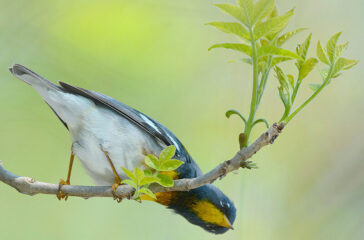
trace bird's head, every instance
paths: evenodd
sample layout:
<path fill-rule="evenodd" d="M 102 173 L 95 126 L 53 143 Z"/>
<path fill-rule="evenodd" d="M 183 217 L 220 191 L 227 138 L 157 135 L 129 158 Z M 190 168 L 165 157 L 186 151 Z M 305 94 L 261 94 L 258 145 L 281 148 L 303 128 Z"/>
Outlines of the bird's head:
<path fill-rule="evenodd" d="M 158 203 L 165 205 L 174 210 L 176 213 L 181 215 L 191 223 L 199 226 L 209 232 L 216 234 L 220 234 L 224 233 L 230 229 L 233 229 L 232 225 L 233 225 L 236 215 L 236 209 L 232 201 L 221 191 L 216 187 L 210 184 L 208 184 L 201 187 L 185 192 L 170 192 L 158 193 L 156 194 Z"/>

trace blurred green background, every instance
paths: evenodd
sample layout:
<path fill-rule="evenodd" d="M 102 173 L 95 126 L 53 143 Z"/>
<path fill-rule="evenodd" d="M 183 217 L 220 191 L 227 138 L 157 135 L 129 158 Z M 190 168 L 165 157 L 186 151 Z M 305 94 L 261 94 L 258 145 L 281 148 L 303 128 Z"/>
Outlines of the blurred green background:
<path fill-rule="evenodd" d="M 220 49 L 208 53 L 207 48 L 214 43 L 235 40 L 203 24 L 210 21 L 230 19 L 212 5 L 218 1 L 174 1 L 162 0 L 92 1 L 0 0 L 0 158 L 7 169 L 19 175 L 31 176 L 38 180 L 56 183 L 66 176 L 70 151 L 70 138 L 65 128 L 33 89 L 11 76 L 7 69 L 13 63 L 23 64 L 54 82 L 59 80 L 107 94 L 155 118 L 174 132 L 185 145 L 204 171 L 208 171 L 222 161 L 231 157 L 238 149 L 237 137 L 242 128 L 241 121 L 236 118 L 226 120 L 224 113 L 227 109 L 236 108 L 246 113 L 249 108 L 251 85 L 251 69 L 244 64 L 227 62 L 240 56 Z M 0 239 L 242 239 L 364 239 L 364 127 L 363 62 L 332 82 L 319 97 L 292 121 L 273 146 L 267 147 L 252 158 L 259 166 L 258 170 L 243 170 L 215 183 L 234 201 L 238 211 L 234 230 L 219 236 L 211 235 L 161 206 L 150 202 L 123 201 L 120 205 L 110 199 L 98 198 L 88 199 L 71 198 L 66 202 L 57 200 L 55 196 L 37 195 L 32 197 L 20 194 L 5 184 L 0 183 Z M 361 0 L 342 1 L 336 0 L 311 0 L 301 1 L 277 0 L 281 13 L 296 5 L 296 13 L 288 28 L 309 27 L 313 33 L 314 47 L 318 39 L 325 41 L 335 32 L 344 31 L 342 38 L 351 42 L 345 56 L 359 60 L 364 54 L 363 41 L 363 16 L 364 6 Z M 257 117 L 267 117 L 271 123 L 278 120 L 284 110 L 277 92 L 278 81 L 271 76 Z M 72 175 L 72 183 L 88 185 L 92 183 L 77 160 Z M 306 80 L 298 100 L 304 100 L 310 93 L 306 83 L 318 81 L 318 74 L 313 74 Z M 296 40 L 301 41 L 308 35 L 303 32 L 285 47 L 294 50 Z M 263 124 L 255 129 L 253 137 L 258 136 L 264 129 Z M 295 70 L 292 63 L 291 72 Z"/>

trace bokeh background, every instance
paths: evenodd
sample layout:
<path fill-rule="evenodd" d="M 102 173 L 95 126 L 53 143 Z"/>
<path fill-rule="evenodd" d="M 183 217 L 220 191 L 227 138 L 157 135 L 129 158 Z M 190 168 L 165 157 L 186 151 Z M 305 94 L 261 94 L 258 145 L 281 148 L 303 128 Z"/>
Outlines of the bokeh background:
<path fill-rule="evenodd" d="M 53 81 L 63 81 L 107 94 L 153 117 L 172 130 L 186 146 L 203 170 L 207 171 L 232 156 L 238 149 L 237 136 L 243 127 L 238 118 L 226 119 L 223 112 L 233 107 L 247 114 L 249 108 L 251 85 L 251 69 L 242 63 L 227 63 L 240 55 L 222 50 L 208 52 L 207 47 L 218 42 L 236 40 L 203 24 L 207 22 L 230 19 L 212 5 L 218 1 L 185 0 L 181 1 L 155 0 L 92 1 L 0 0 L 0 157 L 6 168 L 19 175 L 31 176 L 38 180 L 56 183 L 66 176 L 71 143 L 67 131 L 33 89 L 11 76 L 7 69 L 12 63 L 21 63 Z M 332 82 L 319 97 L 291 122 L 276 142 L 258 153 L 253 159 L 259 166 L 258 170 L 243 170 L 215 183 L 235 202 L 238 211 L 234 230 L 219 236 L 211 235 L 157 204 L 146 202 L 124 201 L 120 205 L 110 199 L 98 198 L 88 199 L 71 198 L 66 202 L 57 200 L 55 196 L 39 195 L 32 197 L 20 194 L 5 184 L 0 183 L 0 239 L 200 239 L 364 239 L 364 126 L 363 68 L 360 64 Z M 281 13 L 296 5 L 296 13 L 288 28 L 309 27 L 313 34 L 314 47 L 318 39 L 325 41 L 335 32 L 343 31 L 342 39 L 351 41 L 345 56 L 360 59 L 363 55 L 363 16 L 364 6 L 361 0 L 311 0 L 301 1 L 277 0 Z M 271 123 L 278 120 L 283 112 L 277 89 L 278 81 L 271 75 L 258 115 L 267 118 Z M 92 183 L 79 164 L 75 163 L 71 183 L 88 185 Z M 304 81 L 298 102 L 304 100 L 310 93 L 306 83 L 320 81 L 316 72 Z M 308 32 L 299 35 L 285 47 L 293 50 L 297 41 L 303 41 Z M 265 130 L 263 125 L 255 128 L 253 138 Z M 294 74 L 293 64 L 285 67 Z"/>

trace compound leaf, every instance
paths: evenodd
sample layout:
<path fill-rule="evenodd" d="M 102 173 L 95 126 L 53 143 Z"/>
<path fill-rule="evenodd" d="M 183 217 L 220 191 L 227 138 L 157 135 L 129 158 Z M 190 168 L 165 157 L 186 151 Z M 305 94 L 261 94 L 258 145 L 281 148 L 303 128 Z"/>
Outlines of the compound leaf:
<path fill-rule="evenodd" d="M 290 60 L 292 60 L 292 58 L 286 57 L 274 57 L 272 61 L 272 66 L 276 66 L 275 65 L 280 63 L 283 62 Z"/>
<path fill-rule="evenodd" d="M 341 32 L 338 32 L 331 37 L 327 43 L 326 48 L 329 59 L 331 63 L 334 62 L 334 61 L 336 57 L 336 47 L 339 36 L 340 38 Z"/>
<path fill-rule="evenodd" d="M 133 172 L 134 172 L 134 176 L 135 176 L 137 181 L 135 182 L 139 183 L 144 177 L 144 171 L 142 170 L 138 167 L 136 167 Z"/>
<path fill-rule="evenodd" d="M 151 154 L 148 154 L 145 158 L 144 162 L 146 162 L 144 163 L 150 167 L 150 168 L 157 169 L 159 168 L 160 163 L 159 159 L 155 156 Z"/>
<path fill-rule="evenodd" d="M 140 189 L 140 193 L 146 194 L 147 195 L 152 198 L 157 199 L 156 195 L 149 189 L 146 187 L 142 187 L 144 188 Z"/>
<path fill-rule="evenodd" d="M 158 182 L 159 179 L 157 177 L 151 176 L 147 176 L 143 178 L 140 182 L 140 186 L 150 184 L 156 182 Z"/>
<path fill-rule="evenodd" d="M 240 7 L 232 4 L 228 4 L 224 3 L 225 4 L 216 4 L 215 6 L 219 8 L 224 12 L 230 15 L 245 25 L 248 26 L 248 22 L 246 18 L 246 16 L 243 11 Z"/>
<path fill-rule="evenodd" d="M 294 13 L 293 9 L 280 16 L 269 19 L 267 21 L 263 22 L 257 24 L 254 29 L 254 33 L 255 39 L 259 39 L 264 36 L 269 34 L 273 34 L 279 32 L 284 29 L 288 22 L 290 18 Z"/>
<path fill-rule="evenodd" d="M 339 58 L 335 64 L 334 73 L 337 73 L 342 70 L 346 70 L 351 68 L 356 65 L 359 61 L 358 60 L 342 58 Z"/>
<path fill-rule="evenodd" d="M 254 8 L 254 12 L 251 21 L 252 24 L 259 22 L 262 19 L 266 17 L 271 13 L 275 6 L 275 1 L 273 0 L 260 0 L 255 4 Z"/>
<path fill-rule="evenodd" d="M 296 50 L 297 54 L 304 60 L 300 61 L 299 62 L 300 66 L 306 58 L 307 52 L 309 48 L 311 40 L 312 34 L 309 34 L 309 35 L 303 43 L 299 45 L 298 46 Z"/>
<path fill-rule="evenodd" d="M 137 184 L 133 181 L 129 179 L 126 179 L 120 182 L 123 184 L 127 184 L 131 186 L 136 189 L 137 189 Z"/>
<path fill-rule="evenodd" d="M 163 186 L 166 187 L 170 187 L 174 185 L 174 183 L 171 177 L 167 175 L 159 173 L 157 176 L 158 180 L 158 183 Z"/>
<path fill-rule="evenodd" d="M 160 171 L 172 171 L 176 169 L 184 163 L 185 162 L 178 160 L 174 159 L 171 159 L 163 161 L 160 167 Z"/>
<path fill-rule="evenodd" d="M 318 62 L 319 61 L 315 58 L 310 58 L 302 64 L 299 71 L 299 77 L 297 77 L 301 80 L 305 78 L 313 69 Z"/>
<path fill-rule="evenodd" d="M 124 171 L 124 172 L 133 182 L 137 182 L 137 180 L 133 173 L 129 170 L 123 167 L 120 168 Z"/>
<path fill-rule="evenodd" d="M 244 16 L 246 20 L 247 26 L 253 26 L 252 20 L 254 9 L 254 4 L 253 0 L 238 0 L 238 3 L 242 9 L 245 16 Z"/>
<path fill-rule="evenodd" d="M 240 43 L 224 43 L 222 44 L 216 44 L 212 46 L 207 50 L 210 50 L 216 48 L 224 48 L 238 51 L 243 53 L 249 56 L 251 56 L 252 52 L 251 47 L 249 45 Z"/>
<path fill-rule="evenodd" d="M 171 159 L 175 154 L 176 149 L 174 145 L 171 145 L 167 147 L 161 151 L 160 156 L 160 160 L 163 164 L 163 160 L 164 161 Z"/>
<path fill-rule="evenodd" d="M 293 31 L 289 32 L 288 32 L 279 37 L 277 41 L 277 46 L 279 47 L 281 46 L 287 41 L 298 33 L 307 29 L 308 28 L 300 28 Z"/>
<path fill-rule="evenodd" d="M 316 52 L 318 59 L 319 57 L 320 61 L 328 65 L 329 65 L 329 61 L 327 55 L 324 50 L 320 42 L 321 41 L 318 41 L 317 46 L 317 54 Z"/>
<path fill-rule="evenodd" d="M 288 50 L 269 45 L 270 46 L 263 46 L 259 48 L 257 52 L 258 56 L 259 57 L 273 55 L 277 55 L 279 56 L 293 58 L 301 60 L 301 57 L 299 56 L 295 53 Z"/>
<path fill-rule="evenodd" d="M 249 41 L 250 39 L 249 33 L 241 24 L 234 22 L 212 22 L 210 23 L 205 24 L 208 25 L 213 26 L 215 27 L 223 32 L 230 34 L 232 34 Z"/>

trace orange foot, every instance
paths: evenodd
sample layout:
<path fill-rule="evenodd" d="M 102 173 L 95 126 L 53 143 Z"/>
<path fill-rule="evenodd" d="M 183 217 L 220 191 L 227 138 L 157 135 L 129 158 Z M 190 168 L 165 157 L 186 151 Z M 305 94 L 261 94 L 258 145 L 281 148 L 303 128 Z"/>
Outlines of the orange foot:
<path fill-rule="evenodd" d="M 121 184 L 121 179 L 118 177 L 116 177 L 112 186 L 110 187 L 112 187 L 113 199 L 117 201 L 119 204 L 122 200 L 122 198 L 118 196 L 115 195 L 116 190 Z"/>
<path fill-rule="evenodd" d="M 64 198 L 66 202 L 67 198 L 68 200 L 68 196 L 67 194 L 63 194 L 63 193 L 61 189 L 63 185 L 70 185 L 70 182 L 68 181 L 64 181 L 62 178 L 59 183 L 58 193 L 57 196 L 58 200 L 60 200 Z"/>

